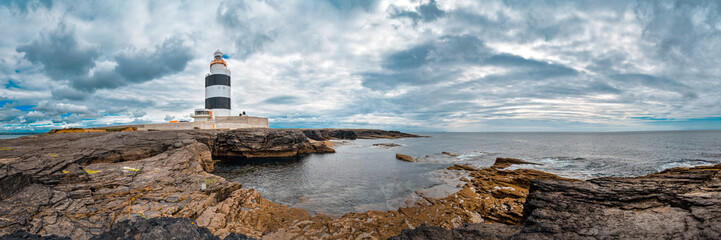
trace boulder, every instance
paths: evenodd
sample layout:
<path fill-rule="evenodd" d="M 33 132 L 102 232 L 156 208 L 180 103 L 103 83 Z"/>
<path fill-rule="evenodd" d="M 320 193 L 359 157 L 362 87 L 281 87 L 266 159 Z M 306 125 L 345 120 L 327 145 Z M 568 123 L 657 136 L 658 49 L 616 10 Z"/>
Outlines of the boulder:
<path fill-rule="evenodd" d="M 159 218 L 140 218 L 132 220 L 124 220 L 114 225 L 110 230 L 93 237 L 91 240 L 107 240 L 130 239 L 145 240 L 168 239 L 186 239 L 209 240 L 220 240 L 220 238 L 212 234 L 207 228 L 198 226 L 192 219 L 184 218 L 174 218 L 163 217 Z M 251 240 L 247 236 L 235 233 L 225 237 L 224 240 Z"/>
<path fill-rule="evenodd" d="M 411 156 L 403 154 L 397 153 L 396 153 L 395 157 L 396 159 L 408 162 L 414 162 L 417 160 Z"/>

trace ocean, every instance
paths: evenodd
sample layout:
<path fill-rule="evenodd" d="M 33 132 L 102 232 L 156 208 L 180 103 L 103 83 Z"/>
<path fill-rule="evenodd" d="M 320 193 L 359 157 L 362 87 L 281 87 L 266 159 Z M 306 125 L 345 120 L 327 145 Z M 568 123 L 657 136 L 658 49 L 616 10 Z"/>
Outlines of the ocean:
<path fill-rule="evenodd" d="M 415 191 L 433 193 L 440 197 L 457 191 L 461 171 L 444 170 L 449 166 L 456 164 L 466 164 L 478 167 L 486 167 L 492 165 L 496 157 L 513 157 L 543 165 L 517 165 L 510 168 L 527 168 L 540 170 L 571 178 L 586 179 L 601 177 L 617 177 L 638 176 L 660 171 L 669 168 L 683 166 L 711 165 L 721 163 L 721 131 L 664 131 L 657 132 L 569 133 L 416 133 L 429 138 L 419 138 L 334 141 L 336 154 L 315 154 L 300 158 L 226 161 L 217 164 L 215 173 L 231 181 L 242 183 L 244 188 L 257 189 L 265 198 L 281 204 L 309 210 L 316 213 L 335 214 L 373 210 L 385 211 L 394 210 L 407 203 Z M 418 157 L 419 162 L 403 162 L 395 159 L 395 152 Z M 393 143 L 401 145 L 396 147 L 373 146 L 378 143 Z M 452 156 L 441 153 L 445 151 L 458 155 Z"/>
<path fill-rule="evenodd" d="M 28 135 L 30 134 L 0 134 L 0 139 L 10 139 Z"/>

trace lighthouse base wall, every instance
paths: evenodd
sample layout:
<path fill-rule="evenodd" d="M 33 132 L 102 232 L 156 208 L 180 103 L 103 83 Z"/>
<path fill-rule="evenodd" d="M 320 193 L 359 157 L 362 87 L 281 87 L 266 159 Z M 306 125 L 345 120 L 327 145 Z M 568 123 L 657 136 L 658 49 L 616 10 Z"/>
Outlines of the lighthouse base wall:
<path fill-rule="evenodd" d="M 198 122 L 181 122 L 169 123 L 147 124 L 138 126 L 137 131 L 152 131 L 156 130 L 160 131 L 167 130 L 181 130 L 204 129 L 230 129 L 228 130 L 247 128 L 267 128 L 269 127 L 267 118 L 247 116 L 216 116 L 214 120 Z"/>

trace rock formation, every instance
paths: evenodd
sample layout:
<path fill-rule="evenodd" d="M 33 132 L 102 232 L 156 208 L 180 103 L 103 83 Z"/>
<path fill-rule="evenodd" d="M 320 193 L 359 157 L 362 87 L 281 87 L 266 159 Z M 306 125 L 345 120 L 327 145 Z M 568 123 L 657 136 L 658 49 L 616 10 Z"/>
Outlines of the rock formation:
<path fill-rule="evenodd" d="M 311 218 L 311 214 L 304 210 L 291 208 L 273 203 L 261 197 L 257 191 L 250 189 L 241 189 L 241 185 L 211 174 L 213 167 L 212 155 L 244 157 L 281 157 L 333 151 L 326 142 L 309 139 L 299 130 L 255 129 L 251 130 L 217 131 L 89 132 L 42 134 L 0 141 L 0 213 L 0 234 L 8 234 L 22 229 L 32 234 L 68 236 L 74 239 L 88 239 L 104 232 L 122 221 L 141 218 L 184 217 L 192 219 L 220 238 L 237 232 L 256 237 Z"/>
<path fill-rule="evenodd" d="M 343 139 L 393 139 L 398 138 L 421 137 L 417 135 L 399 132 L 400 131 L 388 131 L 373 129 L 299 129 L 309 138 L 320 141 L 322 140 Z"/>
<path fill-rule="evenodd" d="M 721 239 L 721 165 L 690 168 L 675 168 L 640 177 L 615 178 L 611 177 L 594 179 L 586 181 L 550 180 L 532 181 L 523 211 L 523 217 L 520 225 L 492 224 L 468 224 L 459 228 L 452 229 L 430 226 L 425 226 L 406 231 L 390 239 L 514 239 Z"/>
<path fill-rule="evenodd" d="M 681 239 L 721 239 L 721 165 L 690 168 L 675 168 L 641 177 L 631 178 L 601 178 L 584 181 L 538 181 L 533 184 L 525 207 L 522 234 L 525 238 L 611 238 L 660 239 L 664 238 Z"/>
<path fill-rule="evenodd" d="M 198 226 L 193 220 L 186 218 L 172 218 L 162 217 L 160 218 L 139 218 L 132 221 L 128 220 L 122 221 L 116 224 L 108 231 L 93 237 L 92 240 L 107 240 L 128 239 L 147 240 L 170 239 L 184 239 L 207 240 L 220 240 L 220 238 L 214 235 L 206 228 Z M 223 239 L 226 240 L 251 240 L 247 236 L 240 234 L 230 234 Z"/>
<path fill-rule="evenodd" d="M 396 153 L 395 157 L 396 159 L 408 162 L 414 162 L 417 160 L 411 156 L 403 154 L 397 153 Z"/>
<path fill-rule="evenodd" d="M 275 239 L 308 238 L 331 239 L 383 239 L 400 234 L 396 239 L 496 238 L 500 239 L 603 238 L 686 238 L 721 239 L 721 165 L 692 168 L 677 168 L 638 178 L 604 178 L 582 181 L 561 178 L 552 174 L 527 169 L 505 170 L 511 164 L 530 164 L 518 159 L 498 158 L 493 166 L 480 169 L 458 164 L 449 168 L 470 173 L 461 190 L 443 198 L 428 197 L 419 192 L 414 205 L 387 212 L 373 211 L 346 214 L 340 217 L 312 214 L 304 210 L 283 206 L 266 200 L 256 191 L 213 175 L 213 156 L 233 156 L 235 160 L 257 157 L 282 157 L 332 151 L 326 140 L 332 137 L 359 137 L 358 131 L 336 130 L 318 131 L 319 140 L 310 139 L 304 130 L 255 129 L 230 131 L 89 132 L 44 134 L 0 141 L 0 233 L 29 238 L 54 235 L 76 239 L 100 238 L 106 236 L 135 237 L 146 234 L 189 231 L 191 235 L 201 238 L 209 233 L 219 238 L 261 237 Z M 374 130 L 366 136 L 377 136 Z"/>
<path fill-rule="evenodd" d="M 238 130 L 226 131 L 215 133 L 212 139 L 213 144 L 208 144 L 212 147 L 213 155 L 219 157 L 244 157 L 248 158 L 267 157 L 289 157 L 312 153 L 331 153 L 335 152 L 327 142 L 309 139 L 303 132 L 295 130 L 263 129 L 240 129 Z M 204 132 L 193 132 L 197 136 Z"/>
<path fill-rule="evenodd" d="M 155 132 L 69 133 L 32 136 L 2 141 L 3 145 L 13 150 L 0 152 L 0 184 L 3 194 L 0 204 L 0 232 L 7 233 L 17 230 L 26 230 L 31 233 L 69 236 L 75 239 L 87 239 L 108 229 L 114 224 L 126 219 L 159 217 L 163 216 L 186 217 L 194 219 L 217 235 L 224 236 L 231 232 L 242 232 L 257 236 L 265 232 L 274 230 L 281 222 L 308 218 L 308 213 L 303 210 L 289 208 L 266 201 L 254 190 L 240 189 L 241 185 L 207 173 L 213 170 L 210 148 L 206 145 L 194 140 L 193 133 L 170 132 Z M 233 219 L 228 225 L 224 219 Z M 291 149 L 298 146 L 287 145 Z"/>

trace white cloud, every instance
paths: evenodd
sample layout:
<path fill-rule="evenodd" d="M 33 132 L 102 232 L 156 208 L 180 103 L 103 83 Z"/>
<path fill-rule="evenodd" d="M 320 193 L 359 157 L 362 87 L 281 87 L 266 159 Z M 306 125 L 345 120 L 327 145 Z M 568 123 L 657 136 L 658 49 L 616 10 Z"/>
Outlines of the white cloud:
<path fill-rule="evenodd" d="M 22 129 L 119 124 L 126 122 L 158 122 L 187 115 L 192 109 L 203 106 L 203 79 L 213 52 L 219 48 L 231 58 L 227 60 L 233 75 L 233 110 L 269 117 L 275 126 L 372 127 L 420 130 L 615 130 L 644 130 L 658 127 L 644 118 L 682 120 L 721 116 L 720 76 L 721 22 L 719 2 L 679 2 L 671 4 L 641 1 L 577 2 L 549 1 L 308 1 L 249 1 L 241 2 L 227 1 L 196 2 L 130 1 L 100 2 L 57 1 L 47 4 L 0 5 L 1 26 L 6 35 L 0 42 L 0 100 L 11 102 L 2 115 L 5 128 Z"/>

